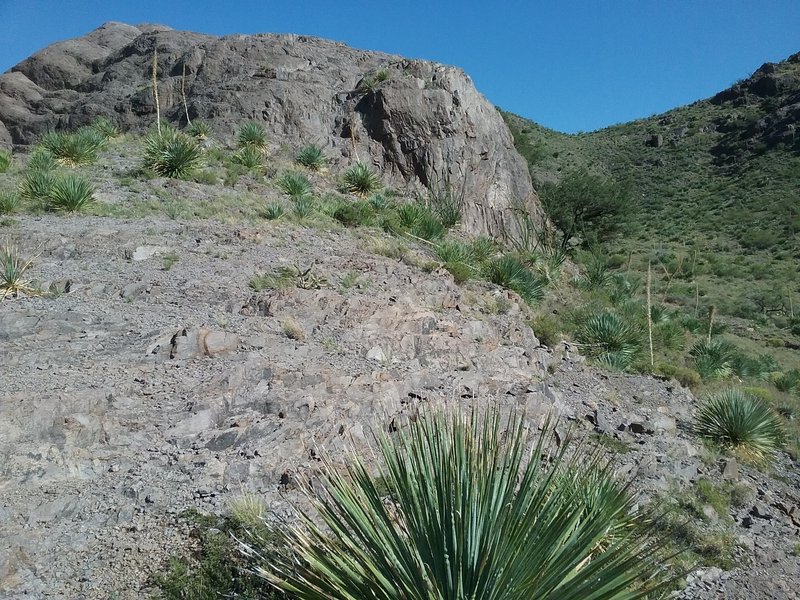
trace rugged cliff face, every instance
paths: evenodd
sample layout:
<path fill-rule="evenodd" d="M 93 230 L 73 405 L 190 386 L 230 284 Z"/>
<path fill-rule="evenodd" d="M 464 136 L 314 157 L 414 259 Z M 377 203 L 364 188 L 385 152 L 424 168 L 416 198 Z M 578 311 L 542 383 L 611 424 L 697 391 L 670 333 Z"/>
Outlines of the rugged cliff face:
<path fill-rule="evenodd" d="M 502 236 L 516 227 L 511 208 L 517 204 L 538 213 L 539 205 L 523 160 L 514 150 L 512 137 L 496 109 L 476 90 L 469 77 L 457 68 L 385 54 L 356 50 L 339 43 L 299 35 L 237 35 L 220 38 L 150 25 L 136 27 L 111 22 L 82 37 L 48 46 L 0 76 L 0 145 L 30 145 L 47 130 L 81 126 L 100 116 L 111 117 L 127 129 L 144 130 L 155 121 L 155 103 L 150 82 L 153 56 L 156 49 L 161 114 L 172 123 L 186 123 L 186 117 L 209 121 L 219 136 L 229 136 L 245 118 L 262 121 L 275 142 L 295 146 L 312 142 L 324 146 L 330 155 L 344 162 L 362 160 L 382 170 L 388 182 L 409 187 L 439 187 L 449 182 L 457 191 L 465 190 L 465 226 L 472 232 Z"/>

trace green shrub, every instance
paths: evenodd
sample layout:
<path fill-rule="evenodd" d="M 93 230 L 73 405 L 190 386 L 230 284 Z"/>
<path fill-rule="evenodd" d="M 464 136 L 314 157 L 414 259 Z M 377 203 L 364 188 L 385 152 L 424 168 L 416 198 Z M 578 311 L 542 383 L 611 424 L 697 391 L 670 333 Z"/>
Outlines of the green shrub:
<path fill-rule="evenodd" d="M 683 386 L 694 390 L 698 388 L 702 382 L 700 375 L 692 369 L 667 363 L 657 363 L 655 367 L 654 372 L 658 375 L 676 380 Z"/>
<path fill-rule="evenodd" d="M 90 164 L 96 161 L 98 153 L 107 144 L 107 139 L 103 134 L 92 128 L 84 128 L 74 132 L 52 132 L 44 135 L 40 140 L 39 145 L 50 152 L 58 163 L 65 166 L 72 167 Z"/>
<path fill-rule="evenodd" d="M 145 151 L 144 160 L 144 167 L 150 169 L 160 176 L 183 179 L 189 178 L 201 165 L 203 156 L 202 149 L 195 139 L 170 127 L 164 126 L 160 133 L 154 131 L 144 138 Z"/>
<path fill-rule="evenodd" d="M 557 319 L 550 315 L 545 314 L 538 315 L 530 322 L 530 326 L 534 334 L 539 340 L 544 345 L 552 348 L 562 341 L 562 333 L 561 326 Z"/>
<path fill-rule="evenodd" d="M 285 213 L 285 209 L 283 205 L 279 202 L 273 202 L 266 205 L 264 212 L 264 217 L 269 220 L 276 220 L 280 218 Z"/>
<path fill-rule="evenodd" d="M 470 264 L 473 259 L 472 248 L 468 245 L 457 240 L 446 240 L 439 243 L 434 247 L 437 258 L 444 263 L 463 263 Z"/>
<path fill-rule="evenodd" d="M 492 238 L 485 236 L 479 236 L 470 242 L 470 251 L 474 259 L 478 263 L 483 263 L 490 259 L 497 251 L 497 244 Z"/>
<path fill-rule="evenodd" d="M 28 170 L 25 174 L 19 186 L 19 192 L 22 197 L 33 201 L 43 200 L 47 198 L 56 178 L 54 172 L 47 170 Z"/>
<path fill-rule="evenodd" d="M 391 73 L 386 69 L 380 69 L 372 74 L 364 77 L 358 85 L 358 90 L 364 93 L 373 92 L 378 88 L 379 84 L 391 79 Z"/>
<path fill-rule="evenodd" d="M 714 444 L 733 449 L 747 457 L 756 460 L 769 459 L 781 448 L 786 438 L 781 418 L 763 401 L 738 389 L 728 389 L 713 395 L 706 400 L 697 413 L 693 428 L 696 434 Z"/>
<path fill-rule="evenodd" d="M 800 391 L 800 369 L 794 369 L 784 373 L 778 374 L 773 377 L 772 382 L 779 391 L 786 393 L 792 393 Z"/>
<path fill-rule="evenodd" d="M 249 121 L 240 127 L 237 137 L 238 144 L 240 148 L 250 146 L 262 153 L 266 151 L 266 133 L 262 124 L 255 121 Z"/>
<path fill-rule="evenodd" d="M 604 312 L 589 316 L 576 332 L 577 341 L 583 345 L 582 351 L 586 354 L 605 366 L 615 369 L 623 370 L 631 365 L 637 357 L 641 348 L 641 334 L 639 330 L 616 314 L 609 312 Z"/>
<path fill-rule="evenodd" d="M 120 132 L 119 128 L 115 122 L 109 118 L 105 117 L 99 117 L 92 123 L 91 128 L 97 132 L 106 139 L 110 139 L 119 136 Z"/>
<path fill-rule="evenodd" d="M 511 290 L 520 295 L 524 301 L 530 304 L 534 304 L 542 300 L 544 296 L 545 282 L 537 277 L 518 260 L 510 255 L 506 255 L 486 263 L 485 270 L 485 276 L 491 282 Z"/>
<path fill-rule="evenodd" d="M 57 169 L 58 165 L 51 152 L 41 147 L 37 146 L 31 153 L 26 166 L 29 171 L 52 171 Z"/>
<path fill-rule="evenodd" d="M 445 233 L 445 229 L 442 223 L 432 214 L 424 214 L 420 220 L 415 224 L 411 231 L 412 235 L 413 235 L 424 240 L 432 242 L 443 237 Z"/>
<path fill-rule="evenodd" d="M 374 215 L 370 203 L 363 201 L 356 202 L 343 202 L 338 204 L 332 215 L 333 218 L 347 227 L 367 226 L 371 224 Z"/>
<path fill-rule="evenodd" d="M 312 187 L 307 177 L 302 173 L 295 171 L 287 171 L 281 177 L 276 180 L 277 187 L 285 194 L 291 198 L 297 199 L 310 196 L 312 192 Z"/>
<path fill-rule="evenodd" d="M 704 380 L 721 379 L 729 377 L 733 374 L 733 363 L 737 355 L 736 347 L 724 340 L 712 339 L 711 341 L 703 340 L 695 344 L 690 350 L 690 354 L 694 361 L 696 370 Z"/>
<path fill-rule="evenodd" d="M 299 599 L 430 598 L 557 598 L 561 600 L 628 598 L 645 598 L 664 587 L 671 578 L 664 566 L 663 542 L 650 519 L 635 511 L 632 492 L 614 478 L 609 464 L 579 449 L 574 459 L 555 447 L 554 433 L 541 434 L 527 452 L 528 430 L 523 419 L 515 414 L 505 421 L 493 410 L 482 420 L 474 410 L 469 416 L 431 413 L 395 433 L 379 435 L 380 459 L 377 477 L 355 451 L 342 469 L 323 456 L 321 486 L 306 484 L 302 488 L 315 511 L 314 517 L 302 510 L 299 524 L 282 526 L 278 540 L 297 554 L 279 553 L 264 560 L 256 571 L 274 585 Z"/>
<path fill-rule="evenodd" d="M 303 196 L 295 197 L 293 201 L 293 211 L 296 216 L 300 218 L 306 218 L 312 214 L 316 209 L 316 203 L 311 195 L 305 195 Z"/>
<path fill-rule="evenodd" d="M 56 211 L 75 212 L 94 202 L 94 187 L 83 177 L 76 174 L 65 174 L 55 178 L 45 200 L 47 209 Z"/>
<path fill-rule="evenodd" d="M 364 163 L 357 163 L 345 171 L 342 177 L 343 188 L 347 192 L 359 195 L 366 196 L 380 189 L 382 186 L 379 175 Z"/>
<path fill-rule="evenodd" d="M 0 148 L 0 173 L 4 173 L 8 170 L 11 165 L 13 160 L 11 152 Z"/>
<path fill-rule="evenodd" d="M 246 145 L 239 149 L 233 156 L 234 162 L 243 166 L 251 170 L 263 167 L 263 153 L 255 147 L 250 145 Z"/>
<path fill-rule="evenodd" d="M 301 149 L 297 154 L 296 158 L 296 162 L 314 171 L 318 171 L 324 168 L 327 164 L 327 158 L 321 148 L 315 145 L 311 144 Z"/>
<path fill-rule="evenodd" d="M 387 210 L 391 208 L 393 204 L 384 194 L 378 193 L 374 193 L 369 197 L 368 201 L 372 207 L 373 211 L 378 212 L 382 212 Z"/>
<path fill-rule="evenodd" d="M 0 191 L 0 215 L 4 215 L 11 214 L 16 211 L 20 203 L 19 197 L 16 193 L 7 191 Z"/>
<path fill-rule="evenodd" d="M 397 210 L 397 223 L 396 229 L 392 230 L 393 233 L 411 233 L 412 235 L 427 241 L 432 241 L 442 238 L 445 232 L 445 228 L 435 215 L 431 212 L 429 208 L 418 203 L 403 203 Z"/>
<path fill-rule="evenodd" d="M 211 128 L 208 123 L 201 121 L 195 121 L 186 127 L 186 134 L 200 141 L 206 140 L 211 135 Z"/>
<path fill-rule="evenodd" d="M 446 262 L 444 265 L 445 269 L 453 276 L 455 283 L 460 285 L 473 277 L 473 270 L 469 265 L 462 262 Z"/>
<path fill-rule="evenodd" d="M 448 175 L 442 182 L 437 185 L 432 185 L 428 190 L 428 205 L 447 230 L 460 223 L 465 200 L 466 186 L 466 178 L 462 184 L 461 190 L 454 190 Z"/>

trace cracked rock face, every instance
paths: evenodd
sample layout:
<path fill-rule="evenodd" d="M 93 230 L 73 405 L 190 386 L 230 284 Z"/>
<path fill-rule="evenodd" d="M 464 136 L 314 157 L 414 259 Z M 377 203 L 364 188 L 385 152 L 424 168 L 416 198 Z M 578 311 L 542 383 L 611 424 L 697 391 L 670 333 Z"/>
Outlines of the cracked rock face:
<path fill-rule="evenodd" d="M 511 134 L 496 109 L 476 90 L 470 78 L 458 68 L 386 54 L 356 50 L 339 43 L 305 36 L 268 34 L 219 37 L 176 31 L 160 26 L 133 26 L 111 22 L 82 37 L 60 42 L 41 50 L 0 76 L 0 146 L 33 144 L 44 131 L 83 126 L 102 116 L 114 119 L 124 128 L 142 131 L 154 123 L 156 113 L 150 75 L 155 48 L 158 55 L 158 84 L 162 119 L 185 125 L 186 117 L 211 123 L 216 136 L 229 137 L 246 118 L 262 122 L 272 143 L 295 148 L 311 143 L 322 146 L 333 161 L 343 167 L 362 160 L 381 172 L 386 183 L 413 190 L 449 188 L 464 199 L 464 226 L 468 231 L 502 237 L 517 229 L 512 208 L 524 208 L 540 216 L 541 210 L 524 161 L 515 151 Z M 384 81 L 373 83 L 378 72 Z"/>

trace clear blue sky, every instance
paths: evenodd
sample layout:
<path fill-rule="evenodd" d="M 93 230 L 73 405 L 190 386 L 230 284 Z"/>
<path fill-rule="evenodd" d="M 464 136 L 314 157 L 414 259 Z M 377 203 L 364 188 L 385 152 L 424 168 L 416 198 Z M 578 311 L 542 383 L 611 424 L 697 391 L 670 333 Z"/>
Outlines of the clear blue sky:
<path fill-rule="evenodd" d="M 51 42 L 83 34 L 111 19 L 130 23 L 157 22 L 176 28 L 215 34 L 271 32 L 304 33 L 338 40 L 359 48 L 380 50 L 464 67 L 479 89 L 496 105 L 562 131 L 590 130 L 654 114 L 711 95 L 750 73 L 765 61 L 778 61 L 800 50 L 800 0 L 576 0 L 484 1 L 418 0 L 370 1 L 299 0 L 279 2 L 266 0 L 0 0 L 0 72 Z"/>

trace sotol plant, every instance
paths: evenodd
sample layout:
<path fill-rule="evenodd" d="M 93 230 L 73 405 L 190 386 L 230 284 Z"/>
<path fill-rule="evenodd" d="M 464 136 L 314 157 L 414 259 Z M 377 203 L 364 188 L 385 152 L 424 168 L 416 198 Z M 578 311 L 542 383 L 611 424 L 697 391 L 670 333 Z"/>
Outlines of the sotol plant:
<path fill-rule="evenodd" d="M 90 164 L 96 161 L 98 153 L 104 148 L 107 142 L 106 136 L 94 128 L 89 127 L 73 132 L 52 132 L 45 135 L 41 138 L 39 145 L 50 152 L 57 162 L 63 166 L 74 167 Z"/>
<path fill-rule="evenodd" d="M 266 557 L 257 571 L 274 586 L 301 600 L 385 598 L 436 600 L 444 598 L 471 598 L 485 600 L 601 600 L 615 598 L 640 599 L 667 585 L 670 576 L 663 566 L 664 556 L 652 522 L 636 512 L 628 486 L 615 480 L 608 463 L 579 449 L 567 455 L 567 443 L 557 450 L 553 433 L 540 435 L 530 446 L 525 419 L 517 413 L 504 420 L 495 410 L 483 418 L 470 414 L 431 411 L 406 429 L 377 438 L 381 459 L 377 477 L 355 451 L 343 468 L 323 456 L 320 484 L 302 488 L 319 519 L 302 511 L 299 524 L 285 526 L 279 533 L 281 545 L 294 550 L 274 556 L 265 548 Z M 259 556 L 259 549 L 250 547 L 251 556 Z"/>
<path fill-rule="evenodd" d="M 695 433 L 715 444 L 733 449 L 756 461 L 771 458 L 781 447 L 785 441 L 786 436 L 780 416 L 758 397 L 738 389 L 728 389 L 711 396 L 701 407 L 695 419 L 694 428 Z"/>
<path fill-rule="evenodd" d="M 282 192 L 291 198 L 296 200 L 302 198 L 310 196 L 312 191 L 311 184 L 306 176 L 302 173 L 294 171 L 288 171 L 276 180 L 276 184 Z"/>
<path fill-rule="evenodd" d="M 0 173 L 5 173 L 9 168 L 12 163 L 12 154 L 8 151 L 0 148 Z"/>
<path fill-rule="evenodd" d="M 255 121 L 249 121 L 240 127 L 237 138 L 240 148 L 249 146 L 263 153 L 266 151 L 266 134 L 263 125 Z"/>
<path fill-rule="evenodd" d="M 94 202 L 94 189 L 90 182 L 81 176 L 76 174 L 65 174 L 55 178 L 46 196 L 46 209 L 51 210 L 70 212 L 76 212 Z"/>
<path fill-rule="evenodd" d="M 31 295 L 39 293 L 37 289 L 32 286 L 32 282 L 26 277 L 26 271 L 32 266 L 33 258 L 24 259 L 17 248 L 6 243 L 5 247 L 0 249 L 0 301 L 10 296 L 16 296 L 20 293 Z"/>
<path fill-rule="evenodd" d="M 342 177 L 343 187 L 345 191 L 359 195 L 366 196 L 378 190 L 382 187 L 381 181 L 379 175 L 367 165 L 363 163 L 357 163 L 345 171 Z"/>
<path fill-rule="evenodd" d="M 583 352 L 606 366 L 617 369 L 622 370 L 631 365 L 636 358 L 640 349 L 640 337 L 638 331 L 620 316 L 609 312 L 605 312 L 589 316 L 578 330 L 576 335 L 578 342 L 584 345 Z"/>
<path fill-rule="evenodd" d="M 485 266 L 485 276 L 491 282 L 516 292 L 529 304 L 534 304 L 542 300 L 546 286 L 545 282 L 530 271 L 527 267 L 514 257 L 507 255 L 491 261 Z"/>
<path fill-rule="evenodd" d="M 193 174 L 201 164 L 203 156 L 202 149 L 194 138 L 167 126 L 163 126 L 160 133 L 156 131 L 150 133 L 144 140 L 145 152 L 144 165 L 159 175 L 174 178 L 187 178 Z"/>
<path fill-rule="evenodd" d="M 690 349 L 690 354 L 694 360 L 696 370 L 704 380 L 729 378 L 733 373 L 734 362 L 737 355 L 735 346 L 723 340 L 712 339 L 698 342 Z"/>
<path fill-rule="evenodd" d="M 327 158 L 321 148 L 312 144 L 301 149 L 296 156 L 296 162 L 314 171 L 318 171 L 324 168 L 327 164 Z"/>

